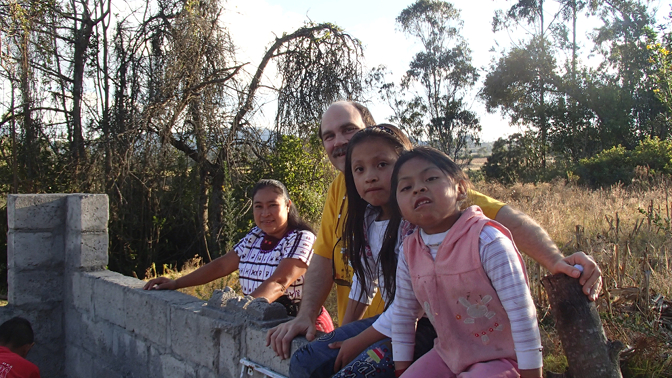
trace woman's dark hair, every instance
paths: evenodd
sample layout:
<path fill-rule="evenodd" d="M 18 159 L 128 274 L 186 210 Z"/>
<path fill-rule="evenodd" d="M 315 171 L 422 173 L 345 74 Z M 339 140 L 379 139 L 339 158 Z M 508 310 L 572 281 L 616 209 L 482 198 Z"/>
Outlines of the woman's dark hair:
<path fill-rule="evenodd" d="M 365 284 L 367 277 L 374 277 L 374 271 L 375 267 L 371 267 L 364 263 L 365 249 L 366 245 L 364 232 L 363 228 L 366 208 L 368 204 L 359 194 L 356 187 L 351 167 L 352 161 L 352 151 L 359 143 L 375 139 L 392 147 L 398 155 L 412 148 L 412 144 L 406 135 L 395 126 L 388 124 L 380 124 L 375 126 L 368 127 L 357 132 L 349 141 L 345 167 L 345 178 L 348 202 L 343 237 L 346 250 L 344 257 L 348 259 L 364 291 L 360 294 L 364 293 L 369 296 L 368 288 Z M 396 242 L 398 230 L 398 222 L 396 227 L 387 227 L 380 253 L 376 266 L 380 263 L 384 272 L 392 267 L 390 260 L 394 261 L 393 269 L 396 273 L 396 257 L 394 249 Z M 392 297 L 390 297 L 385 299 L 386 303 L 391 303 Z M 390 291 L 386 280 L 385 284 L 386 292 Z M 391 249 L 385 248 L 386 245 L 391 245 Z M 387 240 L 393 240 L 390 244 Z"/>
<path fill-rule="evenodd" d="M 282 194 L 287 204 L 289 204 L 288 213 L 288 230 L 306 230 L 315 233 L 312 228 L 300 215 L 297 208 L 293 202 L 290 203 L 290 197 L 287 189 L 283 183 L 277 180 L 271 179 L 260 179 L 255 185 L 252 191 L 252 197 L 254 200 L 254 197 L 259 190 L 269 187 L 274 188 L 278 194 Z"/>
<path fill-rule="evenodd" d="M 414 158 L 420 158 L 435 165 L 442 171 L 454 180 L 463 180 L 469 189 L 471 184 L 468 177 L 460 167 L 456 164 L 446 155 L 442 152 L 433 148 L 425 146 L 418 146 L 402 153 L 396 163 L 392 173 L 390 190 L 391 194 L 389 205 L 390 219 L 388 226 L 388 232 L 392 229 L 397 230 L 402 220 L 402 216 L 398 206 L 396 192 L 398 181 L 399 170 L 405 163 Z M 396 288 L 396 255 L 392 254 L 395 258 L 393 267 L 388 261 L 383 261 L 383 280 L 388 293 L 388 297 L 393 300 Z M 383 245 L 381 249 L 381 257 L 384 250 L 389 254 L 389 248 L 394 249 L 395 244 L 390 243 L 396 243 L 396 239 L 392 241 L 388 239 L 386 233 Z M 389 303 L 386 300 L 386 306 L 389 307 Z"/>

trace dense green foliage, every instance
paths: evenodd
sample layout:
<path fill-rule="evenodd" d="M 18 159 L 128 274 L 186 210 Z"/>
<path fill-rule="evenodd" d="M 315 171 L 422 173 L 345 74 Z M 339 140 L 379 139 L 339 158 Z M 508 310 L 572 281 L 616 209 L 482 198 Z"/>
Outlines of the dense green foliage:
<path fill-rule="evenodd" d="M 593 157 L 581 160 L 576 169 L 581 181 L 593 187 L 607 187 L 617 183 L 628 184 L 635 178 L 638 167 L 646 170 L 647 176 L 659 174 L 672 175 L 672 141 L 668 140 L 662 141 L 657 138 L 646 138 L 633 150 L 628 150 L 620 145 L 601 152 Z"/>
<path fill-rule="evenodd" d="M 0 77 L 6 91 L 0 101 L 0 189 L 4 193 L 96 192 L 110 195 L 110 269 L 141 276 L 152 264 L 177 266 L 198 254 L 205 262 L 226 252 L 251 227 L 250 190 L 258 178 L 269 177 L 286 182 L 295 203 L 311 222 L 318 222 L 325 191 L 334 174 L 315 135 L 317 122 L 328 104 L 341 98 L 358 98 L 362 88 L 361 43 L 332 23 L 309 24 L 275 38 L 257 64 L 238 62 L 235 42 L 225 26 L 227 14 L 222 1 L 148 1 L 133 4 L 134 18 L 116 14 L 113 5 L 104 1 L 45 2 L 0 0 Z M 274 124 L 270 124 L 255 115 L 269 96 L 278 100 Z M 270 77 L 277 73 L 279 85 Z"/>
<path fill-rule="evenodd" d="M 518 181 L 535 182 L 568 176 L 567 172 L 578 171 L 586 184 L 599 186 L 617 182 L 627 183 L 632 179 L 634 158 L 624 161 L 626 155 L 657 137 L 663 141 L 670 137 L 669 83 L 672 79 L 669 54 L 670 33 L 664 25 L 656 25 L 655 12 L 670 12 L 666 9 L 657 10 L 648 3 L 636 0 L 621 0 L 609 2 L 549 0 L 514 1 L 508 10 L 496 13 L 493 24 L 494 30 L 527 30 L 528 38 L 516 43 L 493 62 L 488 71 L 480 94 L 489 111 L 500 111 L 509 116 L 511 123 L 526 128 L 526 132 L 498 141 L 498 148 L 483 169 L 486 176 L 508 184 Z M 584 62 L 587 49 L 577 42 L 577 24 L 583 18 L 599 18 L 600 24 L 588 35 L 592 60 L 590 65 Z M 652 166 L 655 162 L 645 160 L 654 157 L 642 155 L 637 165 Z"/>
<path fill-rule="evenodd" d="M 493 30 L 526 30 L 529 34 L 504 49 L 495 48 L 481 88 L 477 88 L 479 73 L 471 59 L 471 48 L 463 37 L 459 5 L 439 0 L 417 0 L 405 8 L 395 21 L 404 34 L 421 44 L 398 84 L 387 82 L 385 68 L 376 68 L 365 80 L 361 43 L 332 23 L 309 23 L 272 40 L 258 63 L 241 63 L 236 55 L 237 45 L 225 26 L 227 13 L 221 1 L 148 1 L 134 4 L 136 17 L 117 17 L 109 2 L 101 1 L 0 1 L 0 75 L 5 91 L 0 101 L 0 190 L 4 193 L 96 192 L 110 195 L 110 269 L 141 276 L 152 263 L 178 265 L 197 254 L 205 261 L 225 253 L 251 225 L 249 189 L 262 176 L 284 181 L 301 212 L 314 223 L 319 221 L 324 193 L 334 174 L 314 133 L 322 112 L 331 101 L 345 98 L 362 99 L 364 87 L 372 86 L 394 111 L 393 119 L 418 142 L 436 146 L 457 159 L 469 158 L 468 147 L 479 141 L 481 126 L 478 116 L 469 108 L 471 89 L 476 89 L 489 110 L 503 112 L 521 132 L 496 142 L 481 175 L 504 183 L 549 181 L 555 177 L 576 178 L 595 186 L 631 182 L 638 169 L 669 174 L 671 52 L 670 31 L 657 24 L 653 6 L 644 0 L 586 1 L 550 0 L 517 0 L 506 3 L 493 19 Z M 278 100 L 272 125 L 256 116 L 267 99 Z M 594 27 L 583 44 L 576 41 L 577 24 L 590 18 Z M 278 74 L 278 80 L 270 79 L 271 68 Z"/>

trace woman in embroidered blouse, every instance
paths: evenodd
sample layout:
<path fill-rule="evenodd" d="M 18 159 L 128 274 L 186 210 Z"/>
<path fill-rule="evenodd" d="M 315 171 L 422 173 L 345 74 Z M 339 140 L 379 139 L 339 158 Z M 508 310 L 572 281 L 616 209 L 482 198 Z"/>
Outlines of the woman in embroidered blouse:
<path fill-rule="evenodd" d="M 255 186 L 252 193 L 254 219 L 256 226 L 225 255 L 176 280 L 160 277 L 151 280 L 144 286 L 145 290 L 171 290 L 204 284 L 228 275 L 239 269 L 239 280 L 243 293 L 256 298 L 263 297 L 270 302 L 278 301 L 286 307 L 289 315 L 295 315 L 301 298 L 304 276 L 312 256 L 315 236 L 311 228 L 300 216 L 295 206 L 290 199 L 286 187 L 278 180 L 262 179 Z M 333 325 L 325 309 L 318 319 L 318 327 L 325 332 L 333 331 Z"/>

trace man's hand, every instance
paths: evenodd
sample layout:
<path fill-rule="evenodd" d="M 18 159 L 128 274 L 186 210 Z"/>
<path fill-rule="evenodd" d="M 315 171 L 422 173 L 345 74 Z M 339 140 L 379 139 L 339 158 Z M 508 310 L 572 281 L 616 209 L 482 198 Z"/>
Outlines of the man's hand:
<path fill-rule="evenodd" d="M 165 277 L 159 277 L 151 280 L 147 282 L 143 288 L 145 290 L 173 290 L 177 289 L 177 285 L 175 280 L 172 280 Z"/>
<path fill-rule="evenodd" d="M 269 330 L 267 334 L 266 345 L 271 347 L 281 359 L 287 359 L 290 357 L 291 347 L 291 343 L 294 338 L 299 335 L 304 335 L 308 341 L 314 341 L 316 331 L 315 322 L 310 320 L 308 317 L 302 317 L 300 315 L 288 322 L 279 325 Z"/>
<path fill-rule="evenodd" d="M 571 277 L 578 278 L 580 283 L 583 287 L 583 292 L 588 296 L 591 301 L 595 301 L 600 293 L 602 285 L 601 271 L 594 260 L 589 256 L 582 252 L 577 252 L 557 262 L 550 271 L 552 274 L 563 273 Z M 581 265 L 584 271 L 582 272 L 573 265 Z"/>

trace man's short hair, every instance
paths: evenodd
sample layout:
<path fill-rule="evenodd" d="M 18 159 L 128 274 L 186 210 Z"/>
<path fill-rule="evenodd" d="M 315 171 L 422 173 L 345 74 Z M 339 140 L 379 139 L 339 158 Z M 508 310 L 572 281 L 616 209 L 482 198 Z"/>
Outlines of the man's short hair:
<path fill-rule="evenodd" d="M 0 325 L 0 345 L 15 348 L 21 347 L 27 344 L 32 344 L 34 341 L 34 334 L 30 323 L 27 319 L 20 317 L 14 317 Z"/>
<path fill-rule="evenodd" d="M 366 106 L 365 106 L 360 103 L 352 101 L 348 102 L 353 105 L 359 112 L 363 121 L 365 126 L 368 127 L 377 125 L 372 115 Z"/>
<path fill-rule="evenodd" d="M 353 101 L 343 101 L 354 106 L 358 111 L 364 123 L 365 127 L 368 127 L 377 125 L 373 117 L 368 108 L 360 103 Z M 322 140 L 321 122 L 318 128 L 318 135 Z"/>

